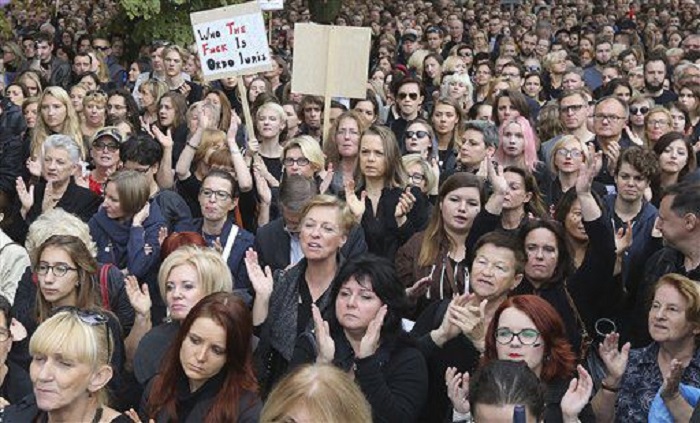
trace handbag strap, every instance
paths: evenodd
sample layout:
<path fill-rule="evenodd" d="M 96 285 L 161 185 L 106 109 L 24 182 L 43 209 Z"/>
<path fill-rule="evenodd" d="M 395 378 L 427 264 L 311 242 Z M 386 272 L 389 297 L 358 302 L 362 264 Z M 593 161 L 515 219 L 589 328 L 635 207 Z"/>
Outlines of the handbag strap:
<path fill-rule="evenodd" d="M 565 282 L 564 285 L 564 291 L 569 305 L 574 313 L 577 324 L 580 328 L 582 337 L 580 357 L 583 360 L 586 356 L 591 343 L 592 343 L 592 339 L 580 314 L 576 305 L 571 296 Z"/>
<path fill-rule="evenodd" d="M 227 262 L 229 257 L 231 253 L 234 242 L 239 230 L 238 226 L 232 223 L 231 229 L 226 242 L 222 255 L 224 262 Z"/>

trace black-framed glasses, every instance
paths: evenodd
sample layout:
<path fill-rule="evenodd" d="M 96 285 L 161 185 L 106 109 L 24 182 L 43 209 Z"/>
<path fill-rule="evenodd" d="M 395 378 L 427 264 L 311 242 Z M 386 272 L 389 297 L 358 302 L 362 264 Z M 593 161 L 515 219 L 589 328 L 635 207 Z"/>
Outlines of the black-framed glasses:
<path fill-rule="evenodd" d="M 649 107 L 643 106 L 642 107 L 630 106 L 629 109 L 630 113 L 634 115 L 640 114 L 644 115 L 648 113 L 650 109 Z"/>
<path fill-rule="evenodd" d="M 232 197 L 230 193 L 226 191 L 220 190 L 203 189 L 201 190 L 200 191 L 200 195 L 208 199 L 212 197 L 213 196 L 215 196 L 216 200 L 221 201 L 225 201 L 231 198 Z"/>
<path fill-rule="evenodd" d="M 507 328 L 497 328 L 495 338 L 496 342 L 502 345 L 509 345 L 516 336 L 521 344 L 531 346 L 538 342 L 540 336 L 540 332 L 535 329 L 524 329 L 518 332 L 514 332 Z"/>
<path fill-rule="evenodd" d="M 309 159 L 305 158 L 306 157 L 301 157 L 299 158 L 285 158 L 283 161 L 284 166 L 289 167 L 290 167 L 296 164 L 298 166 L 306 166 L 310 163 Z"/>
<path fill-rule="evenodd" d="M 616 116 L 616 115 L 599 114 L 595 114 L 594 117 L 595 120 L 603 121 L 606 120 L 616 123 L 625 119 L 625 117 Z"/>
<path fill-rule="evenodd" d="M 419 184 L 423 182 L 426 179 L 425 176 L 419 173 L 412 173 L 414 174 L 409 174 L 408 177 L 411 181 L 411 182 L 415 184 Z"/>
<path fill-rule="evenodd" d="M 419 138 L 424 138 L 429 136 L 429 132 L 420 130 L 418 131 L 406 131 L 405 135 L 407 139 L 414 138 L 414 137 Z"/>
<path fill-rule="evenodd" d="M 76 271 L 79 269 L 71 267 L 66 264 L 57 264 L 52 266 L 45 263 L 39 263 L 35 268 L 35 272 L 39 275 L 43 276 L 47 275 L 50 270 L 55 275 L 53 276 L 61 277 L 66 275 L 69 271 Z"/>
<path fill-rule="evenodd" d="M 100 311 L 89 309 L 81 309 L 74 306 L 63 306 L 57 308 L 52 311 L 52 316 L 61 312 L 68 312 L 74 314 L 83 323 L 89 326 L 96 326 L 105 325 L 107 338 L 108 363 L 111 362 L 112 354 L 112 345 L 113 339 L 108 317 Z"/>
<path fill-rule="evenodd" d="M 101 151 L 106 149 L 106 150 L 110 152 L 114 152 L 118 151 L 120 147 L 119 144 L 115 143 L 100 141 L 102 140 L 97 140 L 92 143 L 92 147 L 96 150 Z"/>
<path fill-rule="evenodd" d="M 94 49 L 97 50 L 104 52 L 105 51 L 110 49 L 110 47 L 106 46 L 93 46 Z"/>
<path fill-rule="evenodd" d="M 418 99 L 419 94 L 414 92 L 410 93 L 406 93 L 405 92 L 401 93 L 398 93 L 398 98 L 401 100 L 405 100 L 407 97 L 414 101 Z"/>

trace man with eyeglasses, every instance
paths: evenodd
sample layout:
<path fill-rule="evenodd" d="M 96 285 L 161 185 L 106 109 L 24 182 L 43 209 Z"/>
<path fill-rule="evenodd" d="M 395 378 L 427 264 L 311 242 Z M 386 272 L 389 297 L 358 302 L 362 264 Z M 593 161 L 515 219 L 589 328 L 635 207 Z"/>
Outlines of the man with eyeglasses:
<path fill-rule="evenodd" d="M 71 76 L 71 68 L 70 64 L 60 59 L 53 54 L 54 46 L 52 36 L 47 33 L 41 32 L 35 36 L 36 44 L 36 50 L 37 54 L 30 68 L 38 71 L 43 79 L 50 85 L 59 86 L 65 89 L 69 87 Z"/>
<path fill-rule="evenodd" d="M 120 158 L 124 169 L 137 171 L 145 174 L 149 182 L 150 196 L 149 201 L 156 202 L 167 225 L 168 233 L 190 231 L 194 230 L 191 209 L 195 205 L 189 205 L 182 196 L 175 191 L 160 189 L 156 181 L 156 177 L 164 152 L 161 144 L 145 133 L 139 133 L 126 140 L 120 147 Z M 96 141 L 105 138 L 116 138 L 116 135 L 106 131 L 100 131 L 96 136 Z M 199 211 L 199 204 L 195 202 L 197 211 Z"/>
<path fill-rule="evenodd" d="M 299 236 L 302 213 L 305 206 L 319 192 L 315 180 L 299 175 L 286 175 L 280 184 L 279 201 L 282 216 L 258 228 L 256 233 L 254 250 L 258 253 L 258 259 L 262 268 L 269 265 L 272 271 L 286 269 L 294 265 L 303 258 Z M 342 255 L 346 259 L 365 253 L 367 248 L 362 227 L 356 224 L 348 234 L 347 240 L 340 250 Z"/>
<path fill-rule="evenodd" d="M 564 130 L 563 134 L 559 134 L 543 143 L 541 147 L 541 154 L 545 157 L 544 163 L 551 163 L 551 156 L 554 145 L 565 135 L 573 135 L 585 143 L 591 140 L 595 137 L 594 133 L 588 130 L 587 121 L 590 109 L 588 103 L 588 97 L 582 89 L 576 90 L 565 90 L 561 95 L 559 101 L 559 118 Z"/>
<path fill-rule="evenodd" d="M 444 374 L 448 367 L 456 367 L 459 372 L 472 372 L 476 369 L 483 346 L 485 329 L 489 324 L 481 314 L 480 305 L 485 301 L 485 315 L 490 316 L 520 283 L 524 276 L 526 257 L 522 244 L 518 242 L 516 237 L 511 237 L 501 232 L 494 231 L 483 236 L 476 242 L 469 280 L 471 296 L 462 296 L 437 302 L 425 310 L 418 319 L 411 333 L 413 337 L 418 338 L 418 346 L 429 363 L 429 394 L 424 413 L 418 420 L 436 422 L 445 420 L 444 416 L 450 402 L 447 396 Z M 473 330 L 466 333 L 454 324 L 448 311 L 453 309 L 458 311 L 464 327 L 472 326 Z"/>
<path fill-rule="evenodd" d="M 664 88 L 664 80 L 666 79 L 667 71 L 666 59 L 661 55 L 650 55 L 647 59 L 644 65 L 645 93 L 652 97 L 656 105 L 665 105 L 678 99 L 677 94 Z"/>
<path fill-rule="evenodd" d="M 524 84 L 524 80 L 523 76 L 525 71 L 521 64 L 511 59 L 511 61 L 507 62 L 502 68 L 500 76 L 504 78 L 509 82 L 511 89 L 513 89 L 521 92 Z M 540 104 L 535 100 L 528 96 L 524 96 L 529 108 L 531 117 L 535 117 L 538 116 L 541 108 Z"/>
<path fill-rule="evenodd" d="M 610 195 L 616 192 L 615 181 L 613 176 L 615 172 L 617 161 L 622 151 L 634 145 L 624 129 L 629 115 L 629 111 L 625 103 L 621 100 L 614 96 L 608 96 L 598 101 L 594 109 L 594 126 L 595 138 L 589 144 L 593 145 L 596 151 L 602 151 L 602 167 L 595 180 L 605 185 Z"/>
<path fill-rule="evenodd" d="M 637 269 L 641 269 L 650 255 L 661 247 L 661 238 L 652 236 L 658 212 L 657 208 L 644 198 L 644 193 L 659 174 L 659 168 L 658 159 L 653 151 L 635 146 L 623 151 L 616 166 L 615 179 L 617 193 L 606 196 L 604 201 L 611 219 L 614 231 L 618 235 L 618 239 L 622 239 L 621 235 L 631 230 L 631 244 L 626 248 L 618 248 L 614 276 L 622 274 L 622 280 L 627 292 L 634 293 L 636 289 L 630 276 L 634 274 Z"/>
<path fill-rule="evenodd" d="M 404 139 L 404 133 L 409 122 L 414 120 L 420 116 L 424 99 L 422 84 L 420 80 L 410 77 L 406 77 L 399 82 L 394 89 L 395 103 L 390 109 L 386 124 L 394 133 L 397 139 Z"/>

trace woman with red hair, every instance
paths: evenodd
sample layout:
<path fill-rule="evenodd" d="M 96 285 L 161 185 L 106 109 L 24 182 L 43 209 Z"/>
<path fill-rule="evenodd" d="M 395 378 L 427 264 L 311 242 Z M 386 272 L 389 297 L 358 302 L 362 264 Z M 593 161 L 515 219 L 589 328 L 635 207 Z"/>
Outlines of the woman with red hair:
<path fill-rule="evenodd" d="M 567 338 L 563 321 L 557 312 L 546 300 L 534 295 L 522 295 L 508 298 L 498 308 L 494 314 L 485 337 L 485 347 L 481 367 L 495 360 L 524 361 L 538 377 L 544 386 L 546 402 L 543 422 L 563 421 L 572 421 L 591 422 L 595 420 L 589 401 L 593 387 L 592 379 L 583 367 L 576 365 L 576 356 Z M 469 380 L 469 374 L 460 375 L 454 368 L 448 368 L 446 375 L 449 396 L 457 413 L 469 413 L 468 399 L 464 392 Z M 572 380 L 572 376 L 578 370 L 578 378 Z"/>
<path fill-rule="evenodd" d="M 147 406 L 144 414 L 158 422 L 165 421 L 196 422 L 208 421 L 225 422 L 257 422 L 262 405 L 257 394 L 257 382 L 254 374 L 251 342 L 253 330 L 251 313 L 240 298 L 231 293 L 219 292 L 205 297 L 191 311 L 184 320 L 172 345 L 165 356 L 161 370 L 147 390 Z"/>

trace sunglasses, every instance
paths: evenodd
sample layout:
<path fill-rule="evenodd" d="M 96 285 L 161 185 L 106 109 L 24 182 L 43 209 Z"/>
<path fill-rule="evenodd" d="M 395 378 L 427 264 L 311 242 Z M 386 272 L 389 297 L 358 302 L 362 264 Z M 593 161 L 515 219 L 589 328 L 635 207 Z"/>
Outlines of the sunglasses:
<path fill-rule="evenodd" d="M 399 92 L 398 97 L 401 100 L 405 100 L 407 97 L 414 101 L 417 100 L 418 96 L 418 93 L 400 93 Z"/>
<path fill-rule="evenodd" d="M 429 132 L 420 130 L 418 131 L 406 131 L 405 134 L 407 139 L 416 137 L 417 138 L 424 138 L 429 136 Z"/>
<path fill-rule="evenodd" d="M 648 113 L 650 109 L 648 109 L 650 108 L 645 106 L 641 107 L 637 107 L 633 106 L 629 108 L 631 114 L 635 115 L 640 114 L 644 115 Z"/>
<path fill-rule="evenodd" d="M 107 344 L 108 352 L 108 362 L 111 362 L 112 356 L 111 346 L 113 337 L 107 316 L 99 311 L 87 309 L 82 309 L 72 306 L 62 306 L 53 310 L 52 315 L 54 315 L 60 312 L 69 312 L 76 316 L 83 323 L 89 326 L 98 326 L 105 325 L 108 340 Z"/>
<path fill-rule="evenodd" d="M 120 147 L 119 144 L 110 142 L 98 141 L 96 141 L 92 143 L 92 147 L 98 151 L 106 149 L 111 152 L 113 152 L 118 151 Z"/>

